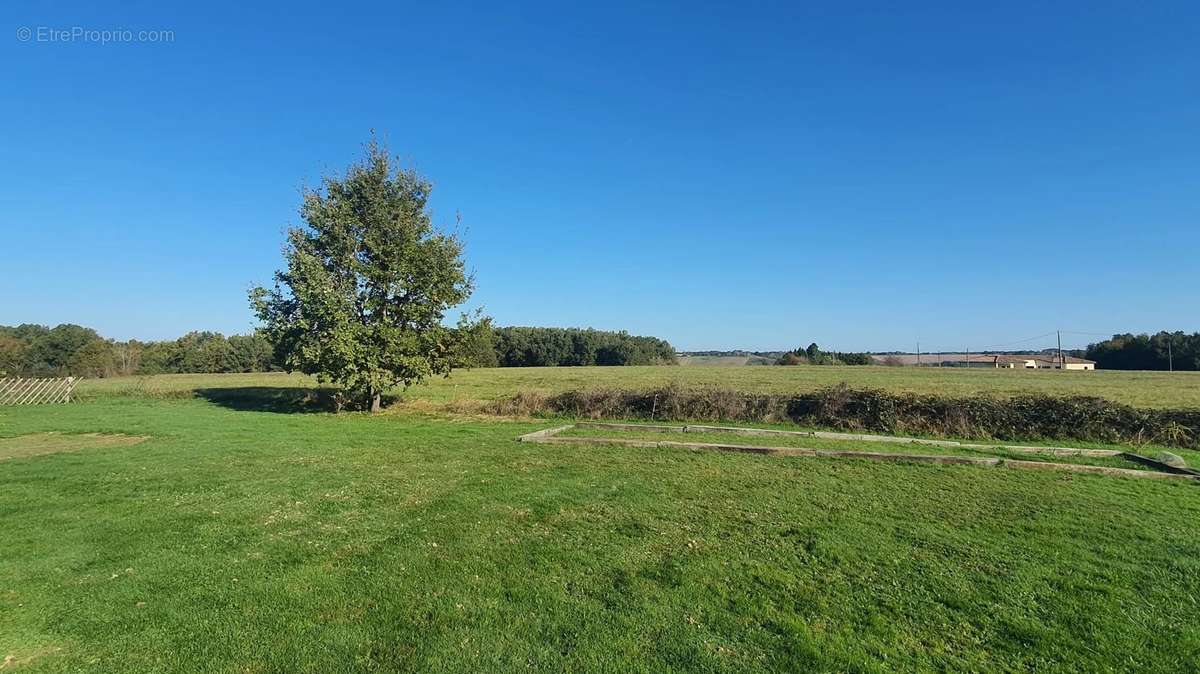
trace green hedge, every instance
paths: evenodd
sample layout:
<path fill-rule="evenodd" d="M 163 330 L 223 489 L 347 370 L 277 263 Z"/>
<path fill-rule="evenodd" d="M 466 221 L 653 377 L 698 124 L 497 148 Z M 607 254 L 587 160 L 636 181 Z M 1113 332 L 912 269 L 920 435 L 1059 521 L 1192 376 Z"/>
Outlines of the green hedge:
<path fill-rule="evenodd" d="M 1111 443 L 1145 443 L 1194 448 L 1200 447 L 1200 409 L 1141 409 L 1095 397 L 1077 396 L 1020 395 L 1006 398 L 987 396 L 957 397 L 848 388 L 844 385 L 796 395 L 753 394 L 721 388 L 686 389 L 672 386 L 644 391 L 613 389 L 574 390 L 550 396 L 524 393 L 497 402 L 496 411 L 504 413 L 550 413 L 585 418 L 708 421 L 792 422 L 804 426 L 887 433 L 1004 440 L 1071 440 Z"/>

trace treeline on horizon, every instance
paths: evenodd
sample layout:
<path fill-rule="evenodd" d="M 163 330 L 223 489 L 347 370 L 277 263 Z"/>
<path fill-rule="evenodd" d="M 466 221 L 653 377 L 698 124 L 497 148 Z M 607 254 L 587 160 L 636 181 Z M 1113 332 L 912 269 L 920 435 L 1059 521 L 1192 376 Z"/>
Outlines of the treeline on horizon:
<path fill-rule="evenodd" d="M 217 332 L 195 331 L 173 340 L 150 341 L 105 339 L 92 328 L 65 323 L 54 327 L 25 323 L 16 327 L 0 326 L 0 376 L 27 376 L 32 377 L 77 376 L 96 378 L 116 376 L 191 373 L 248 373 L 280 370 L 272 343 L 259 333 L 226 335 Z M 493 327 L 487 319 L 462 334 L 455 348 L 454 367 L 482 367 L 675 364 L 675 350 L 666 340 L 615 332 L 576 328 Z"/>
<path fill-rule="evenodd" d="M 25 324 L 13 327 L 0 325 L 0 376 L 74 376 L 97 377 L 186 373 L 246 373 L 278 370 L 272 343 L 259 333 L 226 335 L 209 331 L 192 331 L 177 339 L 156 341 L 105 339 L 92 328 L 66 323 L 52 328 L 43 325 Z M 670 343 L 659 338 L 582 328 L 496 327 L 485 319 L 462 337 L 456 348 L 455 367 L 480 367 L 603 366 L 676 364 L 676 352 Z M 1098 369 L 1200 371 L 1200 333 L 1164 332 L 1153 334 L 1118 334 L 1109 339 L 1069 353 L 1095 361 Z M 815 344 L 783 353 L 776 362 L 782 365 L 872 365 L 871 354 L 852 352 L 824 352 Z"/>
<path fill-rule="evenodd" d="M 574 328 L 503 327 L 492 329 L 496 365 L 503 367 L 578 366 L 597 365 L 606 366 L 673 364 L 677 362 L 675 349 L 669 342 L 655 337 L 631 335 L 623 331 L 617 332 Z"/>
<path fill-rule="evenodd" d="M 133 340 L 121 341 L 104 338 L 93 329 L 73 324 L 61 324 L 53 328 L 32 323 L 14 327 L 0 326 L 0 375 L 42 377 L 65 376 L 99 377 L 185 373 L 216 373 L 261 372 L 275 369 L 272 344 L 260 334 L 228 335 L 210 331 L 192 331 L 175 340 L 147 341 Z"/>
<path fill-rule="evenodd" d="M 780 365 L 799 365 L 803 364 L 816 365 L 870 365 L 875 363 L 870 353 L 858 352 L 826 352 L 821 350 L 815 342 L 804 348 L 797 348 L 781 355 L 775 364 Z"/>
<path fill-rule="evenodd" d="M 1171 332 L 1161 331 L 1153 335 L 1124 333 L 1115 335 L 1111 338 L 1087 347 L 1084 357 L 1095 362 L 1098 369 L 1130 370 L 1167 370 L 1200 371 L 1200 333 L 1187 334 L 1181 331 Z"/>

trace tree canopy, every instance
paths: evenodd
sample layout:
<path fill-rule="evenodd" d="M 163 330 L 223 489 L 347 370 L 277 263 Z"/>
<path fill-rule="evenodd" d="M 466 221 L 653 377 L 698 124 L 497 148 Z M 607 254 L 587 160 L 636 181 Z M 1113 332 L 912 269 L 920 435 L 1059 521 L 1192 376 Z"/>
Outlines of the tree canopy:
<path fill-rule="evenodd" d="M 1102 369 L 1133 370 L 1166 370 L 1170 368 L 1187 371 L 1200 370 L 1200 333 L 1187 334 L 1181 331 L 1171 332 L 1162 331 L 1153 335 L 1128 333 L 1114 335 L 1111 339 L 1087 346 L 1085 358 L 1096 361 L 1096 367 Z"/>
<path fill-rule="evenodd" d="M 350 397 L 379 410 L 382 392 L 397 385 L 409 386 L 429 376 L 449 373 L 459 332 L 441 325 L 446 310 L 467 300 L 473 289 L 472 279 L 465 271 L 460 240 L 435 230 L 427 207 L 432 184 L 413 170 L 394 169 L 386 149 L 372 139 L 363 158 L 342 176 L 326 176 L 321 189 L 305 191 L 301 212 L 305 225 L 289 229 L 285 251 L 287 268 L 276 273 L 274 287 L 251 290 L 251 303 L 275 349 L 278 360 L 288 369 L 317 375 L 320 380 L 338 384 Z"/>
<path fill-rule="evenodd" d="M 784 353 L 775 363 L 781 365 L 798 365 L 802 364 L 821 365 L 867 365 L 874 364 L 870 354 L 858 352 L 826 352 L 821 350 L 815 342 L 805 347 L 799 347 L 789 352 Z"/>
<path fill-rule="evenodd" d="M 499 366 L 563 366 L 675 364 L 675 350 L 669 342 L 653 337 L 631 335 L 623 331 L 617 332 L 575 328 L 505 327 L 495 329 L 495 348 Z"/>
<path fill-rule="evenodd" d="M 101 337 L 91 328 L 66 323 L 55 327 L 26 324 L 14 327 L 0 326 L 0 376 L 68 376 L 102 377 L 141 374 L 259 372 L 273 369 L 271 344 L 260 334 L 226 336 L 215 332 L 192 332 L 174 340 L 152 341 L 118 341 Z"/>
<path fill-rule="evenodd" d="M 237 373 L 264 372 L 280 369 L 274 360 L 274 346 L 264 333 L 224 335 L 213 331 L 192 331 L 176 339 L 156 341 L 127 340 L 119 341 L 102 337 L 90 328 L 68 324 L 54 328 L 28 324 L 19 326 L 0 326 L 0 376 L 77 376 L 96 377 L 193 373 Z M 451 366 L 456 369 L 519 366 L 615 365 L 674 364 L 676 350 L 665 340 L 619 332 L 574 328 L 495 327 L 491 319 L 477 314 L 463 318 L 451 331 Z"/>

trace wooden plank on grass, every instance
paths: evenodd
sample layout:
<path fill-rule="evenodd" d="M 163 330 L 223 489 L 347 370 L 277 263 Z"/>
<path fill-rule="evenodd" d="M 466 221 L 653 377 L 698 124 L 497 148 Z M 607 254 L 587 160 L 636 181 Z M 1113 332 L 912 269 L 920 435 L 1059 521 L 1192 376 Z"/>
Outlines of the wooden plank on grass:
<path fill-rule="evenodd" d="M 1152 470 L 1141 470 L 1066 463 L 1053 463 L 1019 460 L 1005 460 L 1002 464 L 1006 467 L 1018 469 L 1045 470 L 1054 470 L 1105 475 L 1112 476 L 1157 479 L 1181 479 L 1194 481 L 1199 480 L 1200 476 L 1183 473 L 1176 473 L 1160 472 Z"/>
<path fill-rule="evenodd" d="M 660 432 L 681 431 L 687 433 L 725 433 L 750 436 L 783 436 L 806 437 L 844 441 L 876 442 L 898 444 L 910 444 L 952 448 L 962 448 L 988 450 L 1000 449 L 1013 452 L 1068 456 L 1113 457 L 1123 454 L 1120 450 L 1042 446 L 1011 445 L 991 443 L 971 443 L 959 441 L 870 434 L 822 431 L 798 431 L 689 424 L 684 426 L 652 425 L 600 422 L 580 422 L 577 427 L 595 429 L 610 428 L 618 430 Z"/>
<path fill-rule="evenodd" d="M 519 436 L 517 441 L 524 442 L 536 442 L 545 440 L 556 434 L 575 427 L 573 424 L 533 432 Z"/>
<path fill-rule="evenodd" d="M 791 447 L 745 445 L 597 437 L 564 437 L 557 434 L 577 426 L 568 425 L 522 435 L 518 439 L 523 442 L 582 445 L 614 445 L 641 448 L 670 448 L 751 453 L 771 455 L 898 462 L 913 462 L 952 465 L 968 465 L 984 467 L 1004 467 L 1018 469 L 1075 472 L 1110 476 L 1161 479 L 1181 479 L 1200 483 L 1200 474 L 1148 471 L 1066 463 L 1055 463 L 986 457 L 911 454 L 818 449 Z"/>
<path fill-rule="evenodd" d="M 602 430 L 607 429 L 633 431 L 657 432 L 661 433 L 680 432 L 685 432 L 687 426 L 677 425 L 628 424 L 626 423 L 602 422 L 577 422 L 573 427 L 581 429 L 597 429 Z"/>

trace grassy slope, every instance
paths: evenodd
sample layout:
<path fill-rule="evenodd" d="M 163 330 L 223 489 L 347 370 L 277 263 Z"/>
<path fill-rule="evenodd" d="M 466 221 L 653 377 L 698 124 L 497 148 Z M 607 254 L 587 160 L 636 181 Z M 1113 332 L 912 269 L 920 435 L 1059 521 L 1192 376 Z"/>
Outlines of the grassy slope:
<path fill-rule="evenodd" d="M 524 669 L 555 671 L 1015 670 L 1182 671 L 1200 659 L 1200 494 L 1193 485 L 958 467 L 779 458 L 730 454 L 517 444 L 512 439 L 539 424 L 457 420 L 402 414 L 377 417 L 239 411 L 197 399 L 148 399 L 130 396 L 66 406 L 0 410 L 0 437 L 45 431 L 112 432 L 154 436 L 141 445 L 0 462 L 0 657 L 31 658 L 27 671 L 368 671 L 374 669 L 477 671 Z"/>
<path fill-rule="evenodd" d="M 458 371 L 448 379 L 438 379 L 407 392 L 407 398 L 443 403 L 461 399 L 488 400 L 521 390 L 554 391 L 588 387 L 646 388 L 676 382 L 685 385 L 718 385 L 746 391 L 784 393 L 811 390 L 844 382 L 856 387 L 873 387 L 917 392 L 964 395 L 983 392 L 1004 395 L 1025 392 L 1092 395 L 1140 406 L 1200 407 L 1200 373 L 1130 372 L 1106 371 L 1080 372 L 862 366 L 724 367 L 717 366 L 649 367 L 511 368 Z M 78 391 L 84 396 L 125 391 L 187 391 L 214 381 L 211 375 L 178 375 L 174 376 L 83 381 Z M 219 385 L 308 386 L 312 382 L 305 376 L 273 375 L 224 375 Z"/>

